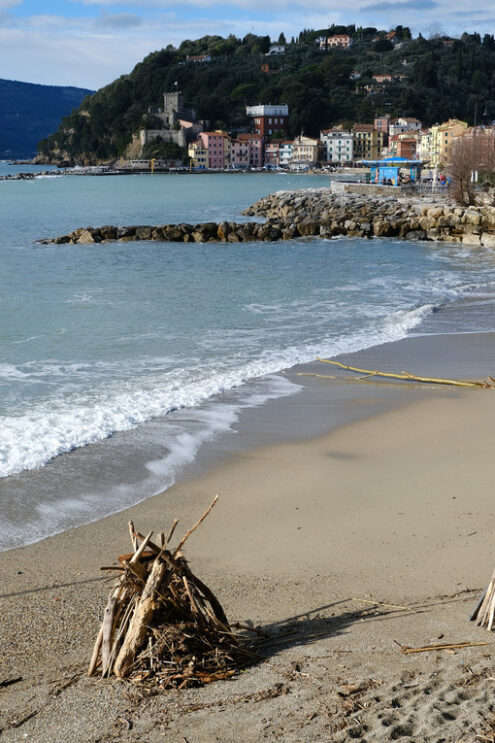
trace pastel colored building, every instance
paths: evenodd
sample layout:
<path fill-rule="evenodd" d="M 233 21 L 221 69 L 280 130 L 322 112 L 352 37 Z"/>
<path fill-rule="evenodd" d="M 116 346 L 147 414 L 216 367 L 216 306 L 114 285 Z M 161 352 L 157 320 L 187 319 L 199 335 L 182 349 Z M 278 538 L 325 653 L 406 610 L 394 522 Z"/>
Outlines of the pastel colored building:
<path fill-rule="evenodd" d="M 234 169 L 247 169 L 249 166 L 249 142 L 238 139 L 232 139 L 230 143 L 230 166 Z"/>
<path fill-rule="evenodd" d="M 372 79 L 376 82 L 379 83 L 392 82 L 392 75 L 388 73 L 377 73 L 372 75 Z"/>
<path fill-rule="evenodd" d="M 468 128 L 468 123 L 454 118 L 439 125 L 431 126 L 430 131 L 431 138 L 430 145 L 430 163 L 431 167 L 443 167 L 449 162 L 451 145 L 454 138 L 460 136 L 465 133 Z"/>
<path fill-rule="evenodd" d="M 289 168 L 292 158 L 292 151 L 293 141 L 289 140 L 283 140 L 279 146 L 279 164 L 281 168 Z"/>
<path fill-rule="evenodd" d="M 292 156 L 290 166 L 293 169 L 300 169 L 313 166 L 321 160 L 322 146 L 320 140 L 301 135 L 295 138 L 292 145 Z"/>
<path fill-rule="evenodd" d="M 320 132 L 320 139 L 322 143 L 324 152 L 324 159 L 329 163 L 345 163 L 352 162 L 353 158 L 353 136 L 351 132 L 335 129 L 332 130 L 324 130 Z"/>
<path fill-rule="evenodd" d="M 412 132 L 421 130 L 422 126 L 421 121 L 415 118 L 399 117 L 398 119 L 390 122 L 389 133 L 391 136 L 401 134 L 407 132 Z"/>
<path fill-rule="evenodd" d="M 264 162 L 263 157 L 263 139 L 261 135 L 257 134 L 241 134 L 236 138 L 241 142 L 246 143 L 249 149 L 249 166 L 255 168 L 262 167 Z"/>
<path fill-rule="evenodd" d="M 384 136 L 383 132 L 376 131 L 373 124 L 354 124 L 352 129 L 353 141 L 354 159 L 377 159 L 381 153 L 384 142 Z"/>
<path fill-rule="evenodd" d="M 411 136 L 399 136 L 397 144 L 397 155 L 399 158 L 403 158 L 407 160 L 415 160 L 417 156 L 418 142 L 416 138 Z"/>
<path fill-rule="evenodd" d="M 196 168 L 206 169 L 208 166 L 208 152 L 202 140 L 198 138 L 198 140 L 190 144 L 188 148 L 188 154 L 191 167 Z"/>
<path fill-rule="evenodd" d="M 272 168 L 280 166 L 280 145 L 283 140 L 279 139 L 275 139 L 267 143 L 265 147 L 265 166 L 272 167 Z"/>
<path fill-rule="evenodd" d="M 390 114 L 385 114 L 387 115 L 379 116 L 375 117 L 374 122 L 374 127 L 376 131 L 379 131 L 387 135 L 389 134 L 390 118 L 391 120 Z"/>
<path fill-rule="evenodd" d="M 228 166 L 229 156 L 229 137 L 224 133 L 217 130 L 212 132 L 200 132 L 198 137 L 202 142 L 204 147 L 207 151 L 207 167 L 210 169 L 223 169 Z"/>
<path fill-rule="evenodd" d="M 346 34 L 338 34 L 321 39 L 320 40 L 320 49 L 335 48 L 343 48 L 347 49 L 352 47 L 353 41 L 352 37 Z"/>

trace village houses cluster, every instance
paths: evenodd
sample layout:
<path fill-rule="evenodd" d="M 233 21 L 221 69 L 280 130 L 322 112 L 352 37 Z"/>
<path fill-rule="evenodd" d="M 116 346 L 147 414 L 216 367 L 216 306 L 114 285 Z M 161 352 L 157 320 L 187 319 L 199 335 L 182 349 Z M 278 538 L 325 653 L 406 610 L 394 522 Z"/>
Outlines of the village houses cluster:
<path fill-rule="evenodd" d="M 194 111 L 185 107 L 182 95 L 178 90 L 164 94 L 163 108 L 149 111 L 162 126 L 158 129 L 141 129 L 135 140 L 140 150 L 148 143 L 157 140 L 170 141 L 187 150 L 189 168 L 210 170 L 281 169 L 303 170 L 324 166 L 352 166 L 362 161 L 396 158 L 421 162 L 429 168 L 443 168 L 448 164 L 452 144 L 458 137 L 473 137 L 478 133 L 495 138 L 495 126 L 470 128 L 467 122 L 454 118 L 426 129 L 417 118 L 405 117 L 392 118 L 389 114 L 376 116 L 373 123 L 355 123 L 348 128 L 336 127 L 322 130 L 318 138 L 307 137 L 302 133 L 294 139 L 289 139 L 289 108 L 288 104 L 246 106 L 246 113 L 251 123 L 243 132 L 233 136 L 222 130 L 208 131 L 205 122 L 197 121 Z M 347 44 L 350 37 L 339 36 L 334 43 Z M 333 36 L 325 42 L 333 44 Z"/>
<path fill-rule="evenodd" d="M 242 169 L 255 168 L 300 170 L 324 166 L 350 166 L 362 160 L 375 160 L 387 158 L 403 158 L 407 160 L 417 160 L 432 168 L 443 168 L 448 164 L 451 146 L 456 137 L 473 136 L 477 131 L 465 122 L 454 118 L 426 129 L 418 119 L 407 117 L 393 118 L 389 115 L 377 116 L 372 124 L 355 123 L 349 130 L 337 127 L 320 131 L 320 138 L 312 138 L 302 134 L 294 139 L 287 139 L 289 111 L 287 105 L 259 105 L 246 108 L 252 122 L 252 133 L 240 134 L 233 138 L 223 131 L 211 131 L 199 132 L 197 140 L 188 145 L 189 165 L 194 168 L 215 169 Z M 482 133 L 495 135 L 495 127 L 484 127 Z"/>

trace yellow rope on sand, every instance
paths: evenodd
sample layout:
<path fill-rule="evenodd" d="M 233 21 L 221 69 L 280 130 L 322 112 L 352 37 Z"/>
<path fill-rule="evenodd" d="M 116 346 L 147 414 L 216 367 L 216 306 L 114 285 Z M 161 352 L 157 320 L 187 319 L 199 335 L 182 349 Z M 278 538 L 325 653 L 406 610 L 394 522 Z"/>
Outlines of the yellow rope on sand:
<path fill-rule="evenodd" d="M 495 389 L 495 381 L 492 377 L 488 377 L 485 381 L 481 382 L 471 381 L 467 382 L 463 381 L 440 378 L 423 377 L 410 374 L 406 372 L 396 373 L 389 373 L 376 370 L 372 370 L 357 368 L 337 361 L 320 358 L 317 358 L 317 361 L 338 366 L 344 369 L 372 376 L 376 376 L 413 381 L 450 385 L 467 388 L 490 389 Z"/>

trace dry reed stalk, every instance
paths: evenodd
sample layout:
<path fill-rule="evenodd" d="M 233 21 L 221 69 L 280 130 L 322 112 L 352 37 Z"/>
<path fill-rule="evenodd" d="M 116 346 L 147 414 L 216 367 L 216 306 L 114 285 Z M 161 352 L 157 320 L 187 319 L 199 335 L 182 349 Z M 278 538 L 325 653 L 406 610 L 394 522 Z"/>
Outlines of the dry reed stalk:
<path fill-rule="evenodd" d="M 471 621 L 476 621 L 477 625 L 485 628 L 489 631 L 491 631 L 493 626 L 495 613 L 495 569 L 485 592 L 470 617 Z"/>

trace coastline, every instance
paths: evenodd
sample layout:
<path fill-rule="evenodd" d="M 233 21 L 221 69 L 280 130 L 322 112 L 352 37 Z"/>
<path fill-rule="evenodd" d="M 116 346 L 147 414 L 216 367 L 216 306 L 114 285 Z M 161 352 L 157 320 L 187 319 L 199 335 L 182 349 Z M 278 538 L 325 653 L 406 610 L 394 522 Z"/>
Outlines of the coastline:
<path fill-rule="evenodd" d="M 297 367 L 286 374 L 305 388 L 301 393 L 243 413 L 238 436 L 204 446 L 194 466 L 172 489 L 123 512 L 28 546 L 0 554 L 4 577 L 0 636 L 9 652 L 2 660 L 0 677 L 23 676 L 20 682 L 4 690 L 4 710 L 0 721 L 5 741 L 18 741 L 25 733 L 33 743 L 81 743 L 88 740 L 165 741 L 264 740 L 348 740 L 346 731 L 359 727 L 362 741 L 384 740 L 384 731 L 400 739 L 400 724 L 419 740 L 437 740 L 430 709 L 436 703 L 446 737 L 452 740 L 482 732 L 483 697 L 491 667 L 490 647 L 473 647 L 454 653 L 403 656 L 394 642 L 423 646 L 443 635 L 447 641 L 490 641 L 490 636 L 466 620 L 492 570 L 491 537 L 495 524 L 490 487 L 494 475 L 491 436 L 495 399 L 491 390 L 464 392 L 450 388 L 394 385 L 375 382 L 352 383 L 299 376 Z M 184 532 L 219 490 L 221 502 L 187 546 L 192 568 L 216 591 L 231 621 L 251 619 L 269 629 L 296 628 L 287 643 L 270 653 L 268 660 L 229 682 L 183 693 L 169 693 L 142 704 L 130 699 L 123 684 L 90 680 L 83 677 L 109 587 L 99 568 L 127 549 L 127 518 L 133 518 L 139 531 L 161 530 L 177 516 Z M 494 334 L 413 337 L 346 356 L 344 360 L 366 367 L 465 377 L 485 376 L 495 366 Z M 363 684 L 359 722 L 343 705 L 338 690 L 345 683 Z M 455 688 L 465 676 L 467 666 L 479 675 L 464 700 L 453 701 Z M 374 606 L 366 601 L 409 606 L 409 611 Z M 282 685 L 285 691 L 259 699 L 256 694 Z M 371 678 L 381 687 L 373 701 Z M 393 691 L 407 677 L 411 688 Z M 18 728 L 11 724 L 34 711 Z M 74 676 L 68 687 L 53 692 Z"/>

